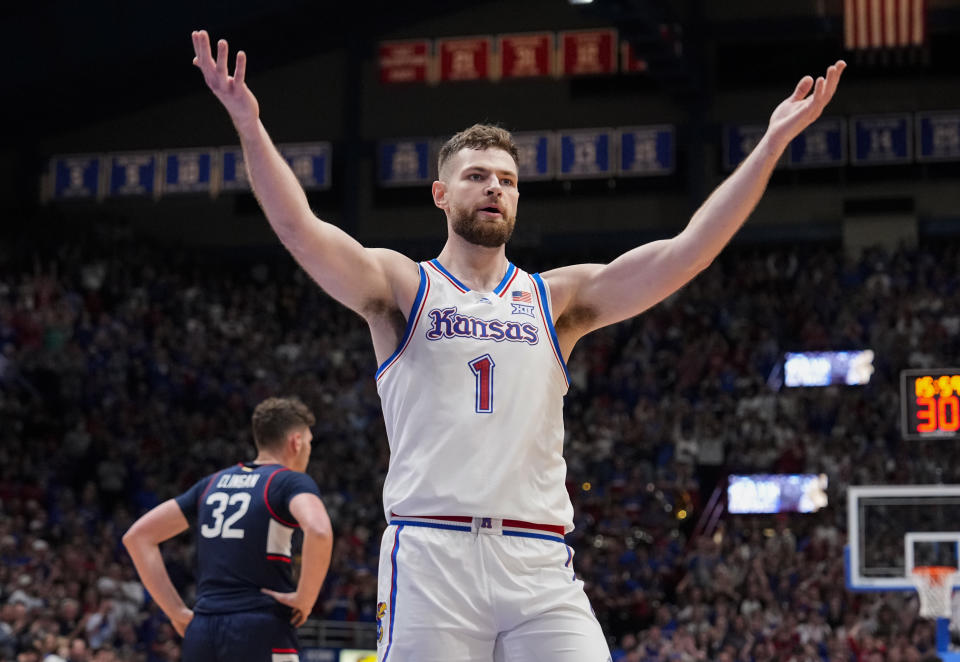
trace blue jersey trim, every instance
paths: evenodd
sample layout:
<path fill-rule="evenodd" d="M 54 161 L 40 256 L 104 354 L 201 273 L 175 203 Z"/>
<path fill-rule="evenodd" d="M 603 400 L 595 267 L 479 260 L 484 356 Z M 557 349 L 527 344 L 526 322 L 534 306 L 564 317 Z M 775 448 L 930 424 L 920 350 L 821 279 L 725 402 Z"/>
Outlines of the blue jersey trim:
<path fill-rule="evenodd" d="M 472 532 L 472 527 L 468 526 L 449 524 L 391 519 L 389 525 L 410 526 L 468 532 Z M 563 539 L 554 535 L 507 531 L 503 531 L 501 535 L 506 536 L 533 538 L 563 543 Z"/>
<path fill-rule="evenodd" d="M 418 291 L 414 302 L 408 317 L 405 332 L 393 354 L 379 366 L 374 377 L 378 379 L 381 374 L 392 361 L 400 354 L 413 331 L 413 327 L 416 321 L 416 313 L 421 304 L 426 287 L 427 279 L 426 274 L 422 266 L 418 265 L 420 281 Z"/>
<path fill-rule="evenodd" d="M 563 539 L 553 535 L 507 531 L 502 531 L 503 536 L 507 536 L 531 538 L 541 539 L 560 543 L 564 543 Z"/>
<path fill-rule="evenodd" d="M 470 532 L 473 529 L 469 526 L 466 526 L 450 524 L 439 524 L 427 522 L 400 520 L 394 519 L 390 521 L 390 525 L 409 526 L 417 526 L 421 527 Z"/>
<path fill-rule="evenodd" d="M 432 264 L 447 277 L 458 287 L 466 292 L 470 292 L 470 289 L 464 285 L 446 269 L 443 266 L 436 258 L 435 258 L 429 262 Z"/>
<path fill-rule="evenodd" d="M 516 267 L 512 263 L 508 263 L 508 268 L 502 280 L 492 292 L 499 295 L 502 290 L 516 271 Z"/>
<path fill-rule="evenodd" d="M 541 300 L 545 309 L 545 320 L 557 358 L 562 368 L 567 384 L 569 385 L 570 379 L 566 363 L 561 352 L 558 340 L 552 318 L 552 313 L 550 303 L 545 286 L 539 273 L 530 274 L 537 286 Z"/>
<path fill-rule="evenodd" d="M 386 662 L 393 642 L 393 635 L 394 625 L 396 618 L 397 575 L 397 555 L 399 548 L 399 537 L 404 525 L 400 523 L 395 535 L 395 544 L 391 555 L 392 573 L 390 615 L 389 640 L 388 645 L 383 658 L 383 662 Z"/>

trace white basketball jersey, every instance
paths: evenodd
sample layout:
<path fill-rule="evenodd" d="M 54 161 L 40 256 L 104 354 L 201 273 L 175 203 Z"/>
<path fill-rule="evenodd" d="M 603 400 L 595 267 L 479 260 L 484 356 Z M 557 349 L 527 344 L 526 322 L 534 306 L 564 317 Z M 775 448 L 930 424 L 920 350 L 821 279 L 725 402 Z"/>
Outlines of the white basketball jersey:
<path fill-rule="evenodd" d="M 565 488 L 566 466 L 563 457 L 563 400 L 569 381 L 551 318 L 549 288 L 538 274 L 530 275 L 510 264 L 504 278 L 492 292 L 472 292 L 435 260 L 420 264 L 420 287 L 398 349 L 378 369 L 377 378 L 391 454 L 383 495 L 386 516 L 460 516 L 506 518 L 561 526 L 572 531 L 572 506 Z"/>

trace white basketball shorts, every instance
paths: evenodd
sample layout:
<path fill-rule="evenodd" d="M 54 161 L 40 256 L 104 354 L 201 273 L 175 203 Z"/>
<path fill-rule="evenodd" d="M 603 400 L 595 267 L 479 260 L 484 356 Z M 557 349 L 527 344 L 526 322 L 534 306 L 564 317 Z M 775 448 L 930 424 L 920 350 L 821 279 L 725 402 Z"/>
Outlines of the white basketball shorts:
<path fill-rule="evenodd" d="M 583 589 L 583 582 L 574 577 L 572 553 L 560 534 L 510 525 L 511 521 L 486 518 L 419 518 L 395 517 L 384 533 L 381 546 L 378 583 L 378 662 L 610 662 L 609 648 Z"/>

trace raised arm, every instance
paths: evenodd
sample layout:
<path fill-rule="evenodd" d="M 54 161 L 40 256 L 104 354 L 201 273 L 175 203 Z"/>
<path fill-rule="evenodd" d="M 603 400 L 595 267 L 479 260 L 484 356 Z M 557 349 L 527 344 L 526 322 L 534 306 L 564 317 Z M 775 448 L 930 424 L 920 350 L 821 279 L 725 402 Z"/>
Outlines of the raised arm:
<path fill-rule="evenodd" d="M 746 220 L 761 198 L 777 162 L 792 139 L 818 118 L 836 90 L 845 62 L 839 61 L 827 69 L 826 76 L 814 80 L 808 75 L 800 81 L 791 95 L 776 107 L 762 140 L 735 171 L 708 198 L 693 216 L 684 230 L 672 239 L 652 242 L 633 249 L 606 265 L 588 264 L 565 267 L 545 273 L 544 277 L 550 285 L 554 316 L 562 349 L 567 356 L 578 338 L 592 330 L 635 316 L 675 292 L 710 264 Z"/>
<path fill-rule="evenodd" d="M 300 183 L 273 143 L 260 120 L 258 102 L 245 82 L 246 54 L 238 51 L 233 77 L 228 73 L 228 43 L 224 40 L 218 41 L 216 59 L 212 57 L 209 36 L 205 30 L 192 32 L 195 55 L 193 62 L 202 72 L 207 85 L 227 110 L 239 135 L 251 186 L 269 222 L 283 244 L 311 277 L 332 297 L 368 319 L 386 307 L 398 307 L 405 312 L 412 303 L 418 283 L 417 269 L 412 261 L 396 252 L 379 249 L 367 249 L 345 232 L 333 225 L 322 221 L 313 214 Z"/>
<path fill-rule="evenodd" d="M 140 578 L 146 589 L 170 620 L 175 630 L 182 636 L 193 615 L 173 585 L 167 572 L 159 547 L 160 543 L 187 530 L 189 523 L 175 500 L 170 499 L 152 509 L 137 520 L 123 536 L 122 541 L 129 553 Z"/>

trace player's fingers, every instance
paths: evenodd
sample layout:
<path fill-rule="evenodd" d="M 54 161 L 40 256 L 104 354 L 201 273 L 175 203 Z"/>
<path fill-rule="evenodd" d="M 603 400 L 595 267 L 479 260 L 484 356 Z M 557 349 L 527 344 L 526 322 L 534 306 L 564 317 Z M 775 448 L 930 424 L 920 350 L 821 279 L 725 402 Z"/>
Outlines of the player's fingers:
<path fill-rule="evenodd" d="M 277 592 L 266 588 L 261 588 L 261 592 L 271 597 L 279 602 L 283 602 L 283 594 Z"/>
<path fill-rule="evenodd" d="M 227 71 L 228 47 L 227 41 L 222 39 L 218 41 L 217 48 L 217 52 L 216 67 L 218 74 L 227 77 Z"/>
<path fill-rule="evenodd" d="M 209 36 L 205 30 L 201 30 L 192 32 L 192 37 L 194 46 L 195 54 L 198 61 L 198 66 L 203 66 L 209 62 L 212 63 L 211 51 L 210 50 Z"/>
<path fill-rule="evenodd" d="M 295 627 L 299 627 L 306 621 L 306 617 L 303 612 L 298 609 L 294 609 L 293 614 L 291 620 L 291 624 Z"/>
<path fill-rule="evenodd" d="M 247 63 L 245 52 L 241 50 L 237 52 L 234 79 L 237 85 L 242 85 L 244 81 L 246 66 L 246 61 Z"/>
<path fill-rule="evenodd" d="M 846 67 L 846 63 L 842 60 L 838 60 L 837 63 L 828 69 L 827 78 L 827 94 L 831 97 L 836 90 L 843 71 Z"/>
<path fill-rule="evenodd" d="M 813 78 L 810 76 L 804 76 L 798 83 L 791 98 L 798 101 L 807 96 L 813 84 Z"/>

